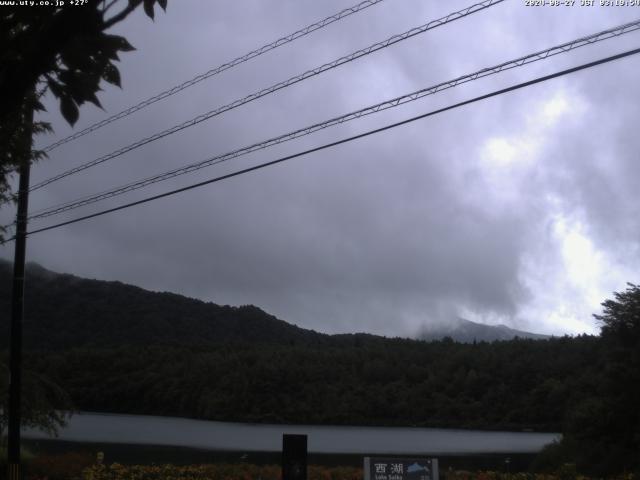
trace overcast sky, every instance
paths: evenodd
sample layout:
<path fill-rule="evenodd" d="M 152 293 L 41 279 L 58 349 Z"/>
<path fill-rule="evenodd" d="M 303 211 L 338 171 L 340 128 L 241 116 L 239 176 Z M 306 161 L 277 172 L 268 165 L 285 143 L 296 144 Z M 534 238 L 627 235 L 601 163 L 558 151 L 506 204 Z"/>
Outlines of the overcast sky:
<path fill-rule="evenodd" d="M 376 135 L 186 193 L 29 237 L 27 258 L 55 271 L 134 284 L 151 290 L 175 292 L 220 304 L 254 304 L 290 323 L 328 333 L 363 331 L 404 337 L 433 322 L 452 322 L 456 317 L 553 334 L 598 332 L 592 313 L 600 312 L 600 303 L 630 282 L 640 282 L 640 198 L 638 194 L 640 138 L 637 118 L 640 99 L 639 61 L 636 56 L 451 111 Z M 524 0 L 511 0 L 425 33 L 251 103 L 32 193 L 31 212 L 184 165 L 639 18 L 640 7 L 563 6 L 526 6 Z M 121 55 L 122 90 L 106 86 L 99 96 L 107 112 L 85 106 L 74 130 L 63 122 L 54 101 L 48 101 L 49 114 L 41 116 L 54 124 L 55 136 L 38 139 L 43 146 L 161 91 L 356 3 L 352 0 L 244 0 L 239 2 L 175 0 L 152 22 L 139 11 L 113 31 L 126 36 L 138 51 Z M 215 77 L 56 150 L 32 170 L 33 183 L 383 39 L 474 3 L 455 0 L 388 0 Z M 503 87 L 639 46 L 640 32 L 630 34 L 480 80 L 383 112 L 60 216 L 34 222 L 32 229 L 172 189 L 378 127 Z M 13 208 L 2 207 L 0 221 L 11 221 Z M 12 259 L 13 245 L 0 247 L 0 256 Z"/>

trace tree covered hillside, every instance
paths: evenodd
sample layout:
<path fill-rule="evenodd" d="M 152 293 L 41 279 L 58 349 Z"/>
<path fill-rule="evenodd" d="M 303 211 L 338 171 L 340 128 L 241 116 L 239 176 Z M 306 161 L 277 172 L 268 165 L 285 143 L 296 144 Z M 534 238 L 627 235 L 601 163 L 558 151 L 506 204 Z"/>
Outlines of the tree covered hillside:
<path fill-rule="evenodd" d="M 197 345 L 233 341 L 256 341 L 279 344 L 321 342 L 328 336 L 289 324 L 253 306 L 232 307 L 218 305 L 166 292 L 152 292 L 124 283 L 84 279 L 72 275 L 53 273 L 34 263 L 27 265 L 24 330 L 25 348 L 43 350 L 54 350 L 85 346 L 104 347 L 108 346 L 174 344 Z M 0 259 L 0 338 L 8 338 L 12 265 Z"/>
<path fill-rule="evenodd" d="M 592 386 L 598 355 L 598 340 L 591 337 L 467 344 L 459 344 L 449 341 L 429 342 L 364 335 L 326 335 L 296 327 L 251 306 L 239 307 L 220 306 L 169 293 L 157 293 L 121 283 L 92 280 L 50 272 L 32 263 L 28 269 L 24 342 L 31 353 L 25 361 L 33 371 L 43 373 L 68 391 L 77 408 L 96 411 L 174 415 L 218 420 L 354 424 L 402 425 L 553 430 L 561 430 L 565 410 Z M 1 263 L 0 309 L 4 312 L 0 333 L 8 334 L 10 264 Z"/>

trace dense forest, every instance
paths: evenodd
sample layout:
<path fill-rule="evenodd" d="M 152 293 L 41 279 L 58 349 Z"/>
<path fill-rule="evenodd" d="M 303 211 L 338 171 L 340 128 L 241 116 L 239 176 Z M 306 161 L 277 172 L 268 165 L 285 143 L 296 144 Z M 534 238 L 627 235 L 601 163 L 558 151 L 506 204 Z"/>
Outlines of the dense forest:
<path fill-rule="evenodd" d="M 25 368 L 66 390 L 76 410 L 166 415 L 233 421 L 367 425 L 404 425 L 467 428 L 562 431 L 566 440 L 544 452 L 550 462 L 576 461 L 581 468 L 595 473 L 638 467 L 637 453 L 640 442 L 639 390 L 640 354 L 639 328 L 640 291 L 635 287 L 611 302 L 602 318 L 603 334 L 599 337 L 587 336 L 462 344 L 447 340 L 427 342 L 362 334 L 327 335 L 295 327 L 251 306 L 239 307 L 220 306 L 168 293 L 155 293 L 116 282 L 104 282 L 51 273 L 34 265 L 29 270 L 25 324 Z M 9 266 L 0 262 L 0 337 L 7 339 L 9 303 Z"/>
<path fill-rule="evenodd" d="M 404 425 L 559 431 L 562 427 L 563 413 L 594 387 L 594 367 L 580 373 L 590 361 L 596 341 L 587 337 L 577 340 L 561 339 L 547 342 L 521 341 L 468 345 L 445 342 L 424 343 L 415 341 L 366 339 L 356 335 L 331 346 L 273 345 L 238 343 L 193 347 L 158 346 L 75 349 L 30 355 L 25 362 L 34 370 L 43 373 L 67 390 L 78 407 L 83 410 L 185 416 L 216 420 L 334 424 Z"/>

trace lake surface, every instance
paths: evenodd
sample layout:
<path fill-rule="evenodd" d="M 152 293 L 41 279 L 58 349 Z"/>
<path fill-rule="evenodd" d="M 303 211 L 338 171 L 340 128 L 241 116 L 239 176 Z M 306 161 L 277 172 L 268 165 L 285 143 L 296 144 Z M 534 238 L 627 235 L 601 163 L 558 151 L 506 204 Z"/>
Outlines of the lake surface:
<path fill-rule="evenodd" d="M 67 427 L 59 432 L 58 440 L 99 443 L 121 443 L 186 447 L 211 450 L 258 451 L 281 451 L 283 433 L 308 434 L 308 449 L 310 453 L 361 454 L 404 454 L 408 455 L 433 454 L 535 453 L 551 442 L 560 438 L 560 434 L 552 433 L 506 432 L 417 428 L 283 425 L 247 424 L 207 421 L 169 417 L 92 413 L 79 413 L 70 418 Z M 25 429 L 22 436 L 31 439 L 45 439 L 52 438 L 37 430 Z"/>

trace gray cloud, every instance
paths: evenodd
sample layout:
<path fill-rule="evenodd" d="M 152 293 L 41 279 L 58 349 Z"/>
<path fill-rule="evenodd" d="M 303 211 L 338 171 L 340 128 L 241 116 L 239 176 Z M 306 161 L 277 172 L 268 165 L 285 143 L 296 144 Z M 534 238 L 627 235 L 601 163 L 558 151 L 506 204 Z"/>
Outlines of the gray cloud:
<path fill-rule="evenodd" d="M 635 106 L 639 93 L 633 82 L 636 58 L 474 105 L 186 194 L 31 237 L 28 256 L 50 268 L 95 278 L 116 279 L 153 289 L 174 291 L 223 304 L 254 304 L 300 326 L 331 332 L 362 331 L 407 336 L 425 322 L 446 321 L 459 315 L 547 332 L 573 332 L 591 328 L 592 298 L 622 287 L 639 263 L 637 182 L 639 137 L 634 132 Z M 627 21 L 632 9 L 525 7 L 520 1 L 507 3 L 423 35 L 250 104 L 35 193 L 31 205 L 37 209 L 189 163 L 537 50 Z M 140 13 L 120 29 L 139 50 L 122 59 L 123 90 L 106 88 L 101 97 L 110 114 L 257 46 L 347 6 L 344 2 L 246 2 L 226 5 L 196 0 L 173 5 L 152 24 Z M 34 172 L 34 182 L 317 65 L 467 5 L 459 0 L 445 3 L 389 0 L 358 15 L 230 71 L 53 152 Z M 591 59 L 631 47 L 638 33 L 450 90 L 424 100 L 214 167 L 103 204 L 115 205 L 331 141 Z M 582 282 L 571 272 L 583 261 L 602 273 Z M 70 133 L 51 102 L 47 103 L 58 137 Z M 90 107 L 80 112 L 83 126 L 103 118 L 104 113 Z M 543 115 L 556 98 L 559 121 Z M 571 256 L 577 244 L 597 256 Z M 12 249 L 3 246 L 0 254 L 8 258 Z M 0 218 L 11 218 L 6 207 Z"/>

